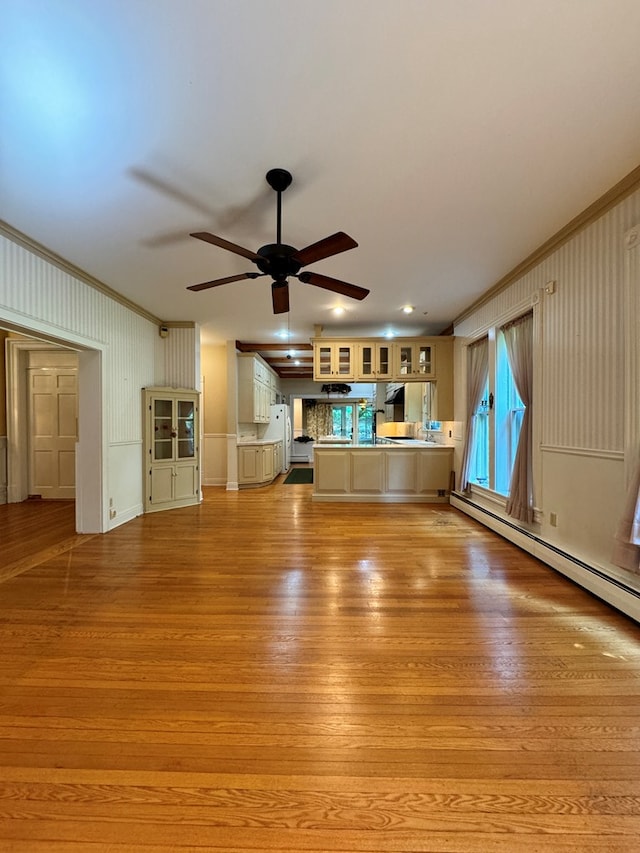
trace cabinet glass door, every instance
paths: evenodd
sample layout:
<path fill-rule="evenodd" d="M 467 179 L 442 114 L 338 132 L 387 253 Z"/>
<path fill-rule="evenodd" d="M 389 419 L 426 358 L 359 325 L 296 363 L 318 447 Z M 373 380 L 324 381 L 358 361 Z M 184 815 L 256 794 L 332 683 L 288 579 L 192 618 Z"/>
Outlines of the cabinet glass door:
<path fill-rule="evenodd" d="M 317 350 L 318 359 L 317 360 L 317 373 L 321 376 L 331 376 L 332 366 L 332 346 L 319 346 Z"/>
<path fill-rule="evenodd" d="M 359 375 L 362 377 L 372 377 L 374 374 L 374 347 L 369 345 L 363 345 L 360 349 Z"/>
<path fill-rule="evenodd" d="M 413 373 L 413 347 L 410 345 L 400 345 L 399 350 L 399 375 L 409 375 Z"/>
<path fill-rule="evenodd" d="M 154 461 L 169 460 L 173 458 L 173 439 L 175 435 L 172 424 L 172 400 L 162 399 L 155 399 L 153 410 L 154 439 L 153 441 Z"/>
<path fill-rule="evenodd" d="M 428 345 L 420 345 L 417 354 L 417 363 L 416 368 L 418 373 L 426 375 L 432 375 L 432 348 Z"/>
<path fill-rule="evenodd" d="M 195 407 L 193 401 L 181 400 L 177 400 L 177 420 L 178 428 L 177 432 L 178 442 L 178 451 L 177 455 L 179 459 L 192 458 L 195 456 L 194 425 L 194 413 Z"/>
<path fill-rule="evenodd" d="M 351 375 L 352 371 L 352 347 L 350 346 L 338 346 L 338 375 L 340 376 L 347 377 Z"/>
<path fill-rule="evenodd" d="M 378 376 L 385 377 L 390 375 L 391 371 L 390 357 L 391 355 L 391 347 L 387 345 L 379 345 L 377 348 L 377 357 L 375 371 Z"/>

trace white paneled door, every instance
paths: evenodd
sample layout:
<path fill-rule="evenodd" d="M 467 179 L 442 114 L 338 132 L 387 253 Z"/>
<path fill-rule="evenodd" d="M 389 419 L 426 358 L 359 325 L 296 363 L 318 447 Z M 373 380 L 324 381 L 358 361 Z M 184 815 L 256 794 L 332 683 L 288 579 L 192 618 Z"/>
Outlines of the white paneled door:
<path fill-rule="evenodd" d="M 75 447 L 77 439 L 77 369 L 67 367 L 51 367 L 47 368 L 32 368 L 28 369 L 29 441 L 29 494 L 51 499 L 75 499 Z"/>

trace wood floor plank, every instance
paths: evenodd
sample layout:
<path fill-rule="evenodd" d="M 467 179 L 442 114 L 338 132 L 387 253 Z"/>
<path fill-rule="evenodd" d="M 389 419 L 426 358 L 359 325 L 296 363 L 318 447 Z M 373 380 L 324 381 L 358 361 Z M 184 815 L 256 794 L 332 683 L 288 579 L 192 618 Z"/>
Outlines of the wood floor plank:
<path fill-rule="evenodd" d="M 632 853 L 640 836 L 640 636 L 636 624 L 449 506 L 311 504 L 311 487 L 276 485 L 239 494 L 206 488 L 203 505 L 141 517 L 104 536 L 71 540 L 62 524 L 58 543 L 48 521 L 41 536 L 34 531 L 35 556 L 20 557 L 20 542 L 38 522 L 32 506 L 0 507 L 1 533 L 13 560 L 33 560 L 0 586 L 0 849 L 20 853 L 165 853 L 169 851 L 367 853 L 551 853 Z"/>

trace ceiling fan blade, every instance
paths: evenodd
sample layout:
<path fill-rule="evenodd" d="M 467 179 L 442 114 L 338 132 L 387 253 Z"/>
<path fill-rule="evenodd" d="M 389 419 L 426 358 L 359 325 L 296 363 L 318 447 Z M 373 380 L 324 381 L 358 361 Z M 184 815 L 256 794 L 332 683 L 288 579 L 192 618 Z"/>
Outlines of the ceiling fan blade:
<path fill-rule="evenodd" d="M 191 236 L 232 252 L 253 261 L 260 260 L 260 255 L 252 251 L 212 234 L 208 232 L 196 232 L 189 235 Z"/>
<path fill-rule="evenodd" d="M 362 300 L 369 294 L 369 290 L 343 281 L 316 273 L 308 271 L 301 273 L 297 276 L 300 281 L 329 290 L 353 299 Z"/>
<path fill-rule="evenodd" d="M 250 272 L 231 276 L 194 285 L 186 287 L 188 290 L 195 291 L 199 291 L 245 279 L 253 279 L 258 277 L 262 274 Z"/>
<path fill-rule="evenodd" d="M 287 313 L 289 310 L 289 293 L 288 282 L 286 281 L 274 281 L 272 284 L 272 293 L 273 313 L 276 314 Z"/>
<path fill-rule="evenodd" d="M 358 243 L 344 232 L 338 232 L 306 247 L 296 253 L 294 257 L 303 267 L 315 262 L 351 249 L 357 247 Z"/>

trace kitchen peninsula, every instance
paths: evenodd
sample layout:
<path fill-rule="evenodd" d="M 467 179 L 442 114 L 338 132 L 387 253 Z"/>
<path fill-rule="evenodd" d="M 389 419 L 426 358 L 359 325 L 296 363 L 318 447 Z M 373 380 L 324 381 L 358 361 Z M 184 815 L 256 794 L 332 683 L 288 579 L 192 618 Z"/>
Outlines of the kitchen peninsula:
<path fill-rule="evenodd" d="M 353 443 L 341 445 L 317 444 L 314 450 L 314 489 L 312 499 L 316 501 L 370 502 L 402 503 L 409 502 L 447 503 L 449 499 L 453 466 L 453 446 L 406 438 L 366 444 Z"/>

